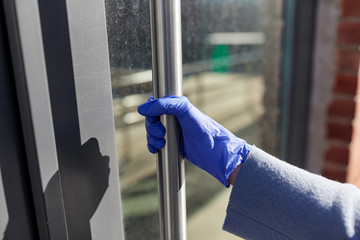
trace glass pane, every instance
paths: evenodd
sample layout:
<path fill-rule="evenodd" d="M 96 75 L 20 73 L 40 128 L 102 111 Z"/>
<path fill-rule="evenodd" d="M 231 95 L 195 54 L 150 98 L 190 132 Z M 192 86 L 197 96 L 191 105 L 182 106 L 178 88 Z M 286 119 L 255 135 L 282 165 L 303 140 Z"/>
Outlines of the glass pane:
<path fill-rule="evenodd" d="M 147 152 L 146 135 L 144 127 L 144 118 L 137 113 L 137 106 L 146 101 L 152 93 L 151 50 L 149 4 L 146 0 L 105 0 L 106 7 L 108 39 L 112 82 L 114 115 L 115 117 L 117 153 L 119 166 L 125 233 L 126 240 L 159 239 L 158 201 L 156 167 L 156 160 L 154 155 Z"/>
<path fill-rule="evenodd" d="M 182 0 L 182 18 L 184 77 L 184 92 L 195 105 L 236 134 L 251 143 L 263 148 L 271 153 L 276 153 L 278 140 L 277 126 L 280 109 L 278 103 L 280 81 L 279 74 L 280 45 L 282 26 L 282 0 L 231 0 L 227 1 L 213 0 Z M 155 157 L 147 152 L 143 118 L 137 114 L 136 107 L 152 94 L 151 73 L 151 50 L 148 0 L 106 0 L 108 37 L 109 44 L 118 154 L 126 239 L 159 239 L 157 186 Z M 231 235 L 221 231 L 221 227 L 229 193 L 214 178 L 187 162 L 186 171 L 187 191 L 188 239 L 235 239 Z"/>
<path fill-rule="evenodd" d="M 279 77 L 279 61 L 281 53 L 282 17 L 282 0 L 182 0 L 182 16 L 184 88 L 184 93 L 197 107 L 223 125 L 238 136 L 262 148 L 271 153 L 276 154 L 278 139 L 277 127 L 279 123 L 278 116 L 280 109 L 278 103 L 280 82 Z M 224 190 L 224 187 L 209 175 L 187 162 L 186 171 L 186 180 L 188 216 L 188 236 L 190 240 L 201 239 L 237 239 L 221 230 L 229 194 L 229 189 Z"/>

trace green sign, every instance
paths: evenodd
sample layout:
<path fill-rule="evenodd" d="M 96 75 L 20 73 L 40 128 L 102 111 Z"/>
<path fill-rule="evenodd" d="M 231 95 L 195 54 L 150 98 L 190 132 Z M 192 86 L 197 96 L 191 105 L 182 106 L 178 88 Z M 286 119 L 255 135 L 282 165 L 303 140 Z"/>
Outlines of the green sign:
<path fill-rule="evenodd" d="M 231 64 L 230 54 L 228 46 L 224 45 L 217 45 L 213 51 L 211 60 L 212 66 L 212 70 L 215 72 L 228 72 Z"/>

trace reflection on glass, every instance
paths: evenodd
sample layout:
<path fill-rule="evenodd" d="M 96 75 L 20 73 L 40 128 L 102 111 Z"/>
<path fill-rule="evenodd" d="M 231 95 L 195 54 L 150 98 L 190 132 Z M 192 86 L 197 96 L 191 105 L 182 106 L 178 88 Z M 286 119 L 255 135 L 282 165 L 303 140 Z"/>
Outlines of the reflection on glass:
<path fill-rule="evenodd" d="M 279 78 L 278 74 L 279 68 L 281 30 L 282 26 L 282 0 L 231 0 L 227 1 L 213 0 L 182 0 L 182 14 L 184 93 L 197 107 L 223 125 L 238 136 L 271 152 L 276 153 L 278 114 Z M 237 239 L 231 235 L 221 231 L 221 227 L 224 220 L 229 191 L 224 191 L 223 186 L 207 174 L 187 162 L 186 170 L 188 218 L 188 236 L 189 240 L 202 239 Z"/>
<path fill-rule="evenodd" d="M 276 153 L 278 138 L 277 129 L 278 121 L 279 73 L 280 45 L 282 23 L 282 0 L 182 0 L 182 16 L 184 93 L 200 109 L 240 137 L 272 153 Z M 149 4 L 147 0 L 106 0 L 108 37 L 110 57 L 117 145 L 126 239 L 131 240 L 148 239 L 159 239 L 158 201 L 155 157 L 147 152 L 144 120 L 136 111 L 138 105 L 146 101 L 152 93 L 151 72 L 151 53 Z M 231 235 L 221 231 L 221 227 L 225 214 L 228 195 L 228 190 L 224 191 L 224 187 L 209 175 L 187 162 L 186 168 L 188 231 L 188 239 L 226 240 L 235 239 Z"/>

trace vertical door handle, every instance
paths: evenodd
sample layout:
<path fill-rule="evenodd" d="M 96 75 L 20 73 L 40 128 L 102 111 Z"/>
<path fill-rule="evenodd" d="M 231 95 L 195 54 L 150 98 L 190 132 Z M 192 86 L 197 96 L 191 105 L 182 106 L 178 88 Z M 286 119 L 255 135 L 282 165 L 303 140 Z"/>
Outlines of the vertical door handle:
<path fill-rule="evenodd" d="M 181 36 L 181 4 L 180 0 L 150 0 L 151 31 L 152 49 L 153 78 L 154 96 L 156 98 L 172 95 L 182 96 L 182 59 Z M 186 234 L 185 180 L 184 175 L 184 160 L 181 156 L 179 142 L 179 125 L 177 119 L 172 116 L 162 116 L 161 120 L 166 129 L 166 133 L 165 138 L 166 142 L 165 147 L 158 153 L 158 180 L 160 204 L 160 228 L 162 240 L 186 240 Z"/>

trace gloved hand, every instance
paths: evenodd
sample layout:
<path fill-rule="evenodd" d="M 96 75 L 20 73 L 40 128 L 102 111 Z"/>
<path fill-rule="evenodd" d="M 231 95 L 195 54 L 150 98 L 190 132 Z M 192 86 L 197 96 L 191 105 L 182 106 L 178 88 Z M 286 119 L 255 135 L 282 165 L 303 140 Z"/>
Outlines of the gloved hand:
<path fill-rule="evenodd" d="M 142 115 L 146 116 L 146 125 L 147 134 L 148 148 L 151 153 L 157 153 L 165 144 L 164 136 L 165 130 L 158 117 L 163 114 L 168 114 L 176 116 L 181 126 L 182 139 L 182 143 L 184 157 L 219 180 L 224 186 L 229 187 L 228 177 L 236 167 L 245 160 L 249 152 L 251 146 L 244 141 L 236 136 L 192 105 L 186 97 L 175 97 L 173 96 L 156 99 L 150 98 L 148 102 L 138 107 L 138 112 Z"/>

